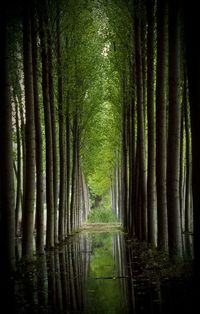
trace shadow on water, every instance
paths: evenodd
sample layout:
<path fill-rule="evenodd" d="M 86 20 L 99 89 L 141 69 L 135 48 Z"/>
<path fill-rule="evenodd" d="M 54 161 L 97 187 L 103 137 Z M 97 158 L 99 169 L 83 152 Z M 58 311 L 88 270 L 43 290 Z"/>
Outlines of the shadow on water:
<path fill-rule="evenodd" d="M 134 243 L 127 239 L 121 231 L 118 230 L 110 232 L 84 231 L 69 239 L 66 244 L 44 255 L 37 257 L 33 263 L 28 265 L 22 264 L 16 279 L 15 290 L 16 298 L 15 313 L 99 313 L 103 314 L 112 313 L 131 313 L 135 314 L 146 313 L 150 314 L 187 313 L 195 313 L 192 309 L 192 293 L 189 285 L 174 281 L 167 280 L 163 281 L 152 279 L 145 277 L 142 273 L 142 262 L 134 245 Z"/>

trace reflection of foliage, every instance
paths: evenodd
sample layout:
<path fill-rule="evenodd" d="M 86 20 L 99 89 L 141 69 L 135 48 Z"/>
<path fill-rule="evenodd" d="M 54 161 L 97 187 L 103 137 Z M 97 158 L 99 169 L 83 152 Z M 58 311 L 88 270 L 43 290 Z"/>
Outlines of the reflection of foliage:
<path fill-rule="evenodd" d="M 92 305 L 95 310 L 95 313 L 125 313 L 123 307 L 124 301 L 122 298 L 120 287 L 120 281 L 115 279 L 115 264 L 113 256 L 113 234 L 108 232 L 105 233 L 91 234 L 92 243 L 94 244 L 94 253 L 91 257 L 90 264 L 90 280 L 88 280 L 88 284 L 87 289 L 88 289 L 89 297 L 88 303 Z M 88 308 L 86 303 L 86 312 L 93 313 L 92 309 Z"/>

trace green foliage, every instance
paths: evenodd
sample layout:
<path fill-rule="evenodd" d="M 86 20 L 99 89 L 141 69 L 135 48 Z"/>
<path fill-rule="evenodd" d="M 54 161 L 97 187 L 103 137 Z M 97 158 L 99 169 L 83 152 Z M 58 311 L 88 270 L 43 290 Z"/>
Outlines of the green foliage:
<path fill-rule="evenodd" d="M 118 222 L 117 218 L 114 213 L 113 213 L 111 209 L 106 208 L 102 207 L 98 208 L 92 209 L 88 217 L 88 222 L 91 223 L 113 223 Z"/>

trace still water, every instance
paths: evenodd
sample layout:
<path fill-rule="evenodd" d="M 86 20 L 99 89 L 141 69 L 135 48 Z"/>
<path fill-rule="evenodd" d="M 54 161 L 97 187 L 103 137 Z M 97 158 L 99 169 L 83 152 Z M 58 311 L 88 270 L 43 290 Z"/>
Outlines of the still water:
<path fill-rule="evenodd" d="M 69 239 L 66 244 L 50 252 L 35 259 L 34 264 L 30 264 L 29 266 L 21 265 L 21 274 L 17 280 L 15 289 L 16 299 L 15 313 L 89 313 L 103 314 L 116 313 L 131 313 L 135 314 L 146 313 L 150 314 L 187 313 L 193 313 L 190 302 L 184 303 L 185 297 L 188 293 L 187 289 L 178 287 L 174 284 L 168 283 L 164 286 L 158 281 L 152 281 L 142 276 L 140 272 L 140 263 L 137 256 L 130 247 L 122 232 L 118 230 L 110 232 L 106 231 L 84 231 Z"/>

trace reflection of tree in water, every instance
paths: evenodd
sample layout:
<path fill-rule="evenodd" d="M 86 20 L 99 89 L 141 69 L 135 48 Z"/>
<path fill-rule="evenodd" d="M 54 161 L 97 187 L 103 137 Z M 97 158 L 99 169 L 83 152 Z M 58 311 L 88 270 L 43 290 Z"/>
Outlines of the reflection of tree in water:
<path fill-rule="evenodd" d="M 120 244 L 120 236 L 118 237 L 119 232 L 115 233 L 108 232 L 104 232 L 94 233 L 96 232 L 89 234 L 89 237 L 92 242 L 92 246 L 93 250 L 91 257 L 90 264 L 90 269 L 88 281 L 87 286 L 87 292 L 88 296 L 85 311 L 85 313 L 128 313 L 125 289 L 123 281 L 125 273 L 122 269 L 123 257 L 124 252 L 122 247 Z"/>
<path fill-rule="evenodd" d="M 67 245 L 65 245 L 38 257 L 35 262 L 24 269 L 21 270 L 20 278 L 16 282 L 16 313 L 67 313 L 82 312 L 84 308 L 86 283 L 89 265 L 90 256 L 90 244 L 86 236 L 80 234 L 73 238 L 73 240 L 68 240 Z"/>
<path fill-rule="evenodd" d="M 187 309 L 185 301 L 191 297 L 191 291 L 186 295 L 184 288 L 180 289 L 179 283 L 170 281 L 164 282 L 153 277 L 148 277 L 144 271 L 144 267 L 151 266 L 150 261 L 144 260 L 143 253 L 148 250 L 144 245 L 133 239 L 126 238 L 122 232 L 93 232 L 83 232 L 67 240 L 66 244 L 44 254 L 36 258 L 35 262 L 27 264 L 21 264 L 21 271 L 16 282 L 16 289 L 17 301 L 15 314 L 22 313 L 46 313 L 50 314 L 61 313 L 88 313 L 104 314 L 111 313 L 135 313 L 162 314 L 170 313 L 174 309 Z"/>

